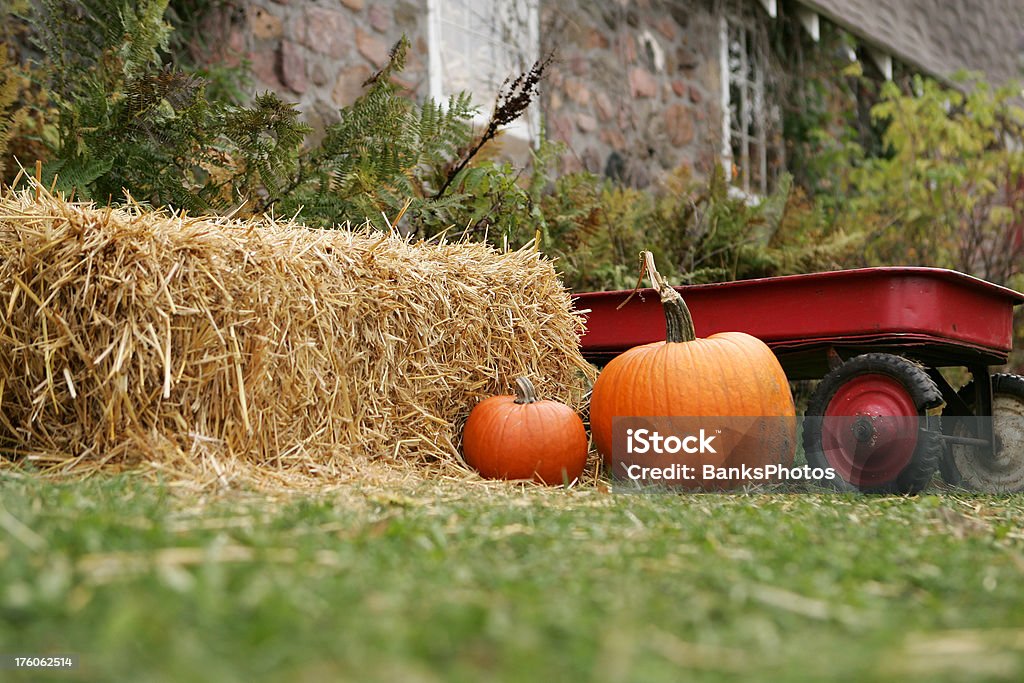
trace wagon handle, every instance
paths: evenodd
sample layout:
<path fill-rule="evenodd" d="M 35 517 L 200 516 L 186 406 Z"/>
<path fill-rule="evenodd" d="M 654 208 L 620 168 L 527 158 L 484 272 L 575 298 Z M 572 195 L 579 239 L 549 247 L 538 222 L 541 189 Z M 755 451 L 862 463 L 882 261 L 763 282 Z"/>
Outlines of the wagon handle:
<path fill-rule="evenodd" d="M 624 307 L 638 292 L 642 284 L 645 271 L 645 254 L 650 253 L 646 251 L 642 251 L 639 255 L 640 261 L 639 265 L 638 278 L 636 283 L 625 300 L 618 305 L 615 310 L 617 311 Z"/>

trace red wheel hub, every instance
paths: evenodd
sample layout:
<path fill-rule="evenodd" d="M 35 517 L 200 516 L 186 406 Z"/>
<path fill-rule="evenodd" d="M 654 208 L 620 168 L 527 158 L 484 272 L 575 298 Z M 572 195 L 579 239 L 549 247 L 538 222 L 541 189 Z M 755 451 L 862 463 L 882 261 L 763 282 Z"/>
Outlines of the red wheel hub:
<path fill-rule="evenodd" d="M 912 398 L 902 384 L 893 378 L 883 374 L 866 374 L 852 378 L 840 386 L 827 406 L 822 425 L 822 447 L 826 459 L 842 478 L 856 486 L 877 486 L 894 480 L 910 462 L 917 446 L 918 410 Z"/>

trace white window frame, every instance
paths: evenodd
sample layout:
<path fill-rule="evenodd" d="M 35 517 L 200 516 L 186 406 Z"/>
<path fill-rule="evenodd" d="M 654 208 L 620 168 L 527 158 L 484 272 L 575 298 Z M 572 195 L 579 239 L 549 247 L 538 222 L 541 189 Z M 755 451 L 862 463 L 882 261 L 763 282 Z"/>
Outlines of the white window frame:
<path fill-rule="evenodd" d="M 442 47 L 442 38 L 444 31 L 444 4 L 452 0 L 427 0 L 428 68 L 429 96 L 437 102 L 444 103 L 454 92 L 445 85 L 445 57 Z M 453 0 L 479 7 L 489 4 L 494 7 L 513 2 L 524 6 L 527 19 L 525 45 L 518 45 L 527 70 L 539 57 L 539 0 Z M 522 118 L 503 127 L 503 133 L 535 145 L 539 140 L 540 122 L 539 103 L 534 102 Z M 488 123 L 493 109 L 496 92 L 481 93 L 471 92 L 474 103 L 480 110 L 473 120 L 474 125 L 481 128 Z M 513 73 L 500 75 L 494 87 L 500 86 L 504 77 L 518 75 Z M 481 36 L 481 40 L 499 41 L 492 37 Z"/>
<path fill-rule="evenodd" d="M 755 58 L 746 48 L 748 44 L 747 35 L 755 29 L 750 18 L 724 12 L 720 17 L 720 78 L 722 121 L 721 158 L 726 177 L 737 193 L 749 198 L 763 197 L 773 188 L 768 173 L 769 140 L 768 131 L 772 114 L 765 81 L 765 72 L 770 66 L 766 51 Z M 738 74 L 734 71 L 730 62 L 730 42 L 734 29 L 739 35 L 739 65 Z M 737 84 L 742 94 L 739 110 L 740 121 L 734 121 L 732 114 L 732 87 Z M 734 142 L 740 151 L 738 160 L 734 156 Z M 758 158 L 751 159 L 752 149 Z M 756 176 L 752 171 L 756 168 Z"/>

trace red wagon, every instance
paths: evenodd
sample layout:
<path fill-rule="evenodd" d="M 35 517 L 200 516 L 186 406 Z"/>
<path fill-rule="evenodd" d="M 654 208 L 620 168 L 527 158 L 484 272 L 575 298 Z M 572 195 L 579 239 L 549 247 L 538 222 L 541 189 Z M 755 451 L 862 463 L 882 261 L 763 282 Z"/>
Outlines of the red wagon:
<path fill-rule="evenodd" d="M 1012 346 L 1013 309 L 1024 301 L 1023 294 L 955 271 L 934 268 L 894 267 L 861 269 L 677 287 L 689 306 L 699 338 L 726 331 L 744 331 L 769 344 L 790 379 L 822 379 L 810 398 L 804 419 L 803 444 L 809 465 L 834 468 L 842 479 L 837 485 L 853 490 L 915 492 L 927 485 L 939 467 L 946 481 L 982 491 L 1024 491 L 1024 376 L 990 373 L 989 366 L 1005 363 Z M 581 341 L 584 356 L 600 365 L 631 347 L 664 339 L 665 331 L 659 296 L 652 290 L 644 290 L 618 311 L 628 291 L 575 294 L 575 306 L 587 316 L 587 331 Z M 971 383 L 957 391 L 945 379 L 938 368 L 964 366 L 972 375 Z M 907 418 L 917 427 L 907 430 Z"/>

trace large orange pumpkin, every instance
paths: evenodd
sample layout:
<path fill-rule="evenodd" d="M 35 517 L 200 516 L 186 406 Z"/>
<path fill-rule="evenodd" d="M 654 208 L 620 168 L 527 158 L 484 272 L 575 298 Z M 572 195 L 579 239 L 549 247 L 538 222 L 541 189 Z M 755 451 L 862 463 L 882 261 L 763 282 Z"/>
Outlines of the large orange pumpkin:
<path fill-rule="evenodd" d="M 666 341 L 634 347 L 612 360 L 601 372 L 593 388 L 590 409 L 591 430 L 596 448 L 615 477 L 624 473 L 615 471 L 613 460 L 613 419 L 617 417 L 706 417 L 709 430 L 723 424 L 744 427 L 732 430 L 733 444 L 742 443 L 742 453 L 728 453 L 719 448 L 717 455 L 680 453 L 673 457 L 676 462 L 696 467 L 699 476 L 704 465 L 761 467 L 768 464 L 790 466 L 795 452 L 795 409 L 787 378 L 772 351 L 759 339 L 741 332 L 725 332 L 698 339 L 688 310 L 680 294 L 661 279 L 650 252 L 643 252 L 647 271 L 660 296 L 666 319 Z M 678 484 L 691 488 L 729 488 L 744 483 L 736 479 L 709 481 L 700 476 Z M 688 423 L 703 424 L 699 419 Z M 624 455 L 616 452 L 615 460 Z"/>
<path fill-rule="evenodd" d="M 479 403 L 470 413 L 463 432 L 463 451 L 466 462 L 486 478 L 501 479 L 532 479 L 537 482 L 554 485 L 575 481 L 583 472 L 588 452 L 588 439 L 582 420 L 569 406 L 555 401 L 537 399 L 533 385 L 526 377 L 516 379 L 516 395 L 492 396 Z"/>

